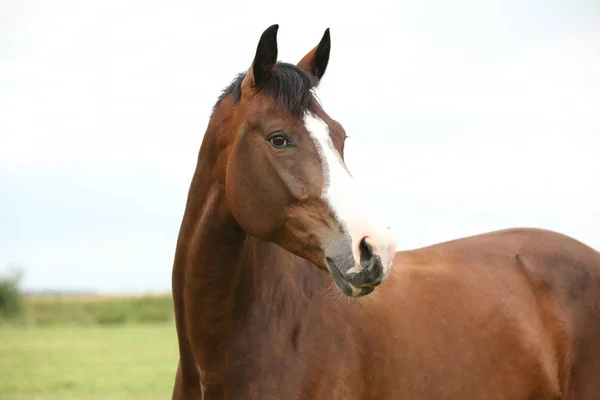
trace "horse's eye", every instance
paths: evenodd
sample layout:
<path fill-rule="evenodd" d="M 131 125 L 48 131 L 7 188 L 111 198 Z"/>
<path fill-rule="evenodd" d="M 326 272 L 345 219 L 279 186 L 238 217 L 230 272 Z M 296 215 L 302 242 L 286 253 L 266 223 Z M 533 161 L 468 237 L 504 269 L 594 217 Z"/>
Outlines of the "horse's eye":
<path fill-rule="evenodd" d="M 288 142 L 284 136 L 280 135 L 275 135 L 270 138 L 270 142 L 273 147 L 278 148 L 283 148 L 289 146 Z"/>

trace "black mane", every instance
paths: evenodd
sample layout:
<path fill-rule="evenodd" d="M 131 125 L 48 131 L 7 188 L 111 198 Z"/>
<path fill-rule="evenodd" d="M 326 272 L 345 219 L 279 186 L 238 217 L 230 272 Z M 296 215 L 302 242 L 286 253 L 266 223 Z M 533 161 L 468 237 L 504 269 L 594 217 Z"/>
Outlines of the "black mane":
<path fill-rule="evenodd" d="M 262 92 L 269 94 L 274 101 L 278 101 L 284 110 L 294 115 L 300 115 L 306 111 L 313 96 L 311 88 L 315 86 L 315 77 L 296 66 L 291 64 L 279 62 L 275 66 L 267 76 L 266 82 L 257 89 Z M 241 84 L 247 72 L 242 72 L 237 75 L 230 85 L 223 90 L 213 108 L 213 110 L 231 93 L 233 104 L 237 103 L 241 97 L 242 91 Z"/>

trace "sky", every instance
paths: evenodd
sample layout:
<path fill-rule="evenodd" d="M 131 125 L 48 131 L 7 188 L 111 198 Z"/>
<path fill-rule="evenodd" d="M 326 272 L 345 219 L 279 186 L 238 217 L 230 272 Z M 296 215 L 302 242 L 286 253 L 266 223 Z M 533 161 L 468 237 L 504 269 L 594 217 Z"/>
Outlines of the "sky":
<path fill-rule="evenodd" d="M 531 1 L 372 1 L 358 3 L 255 1 L 63 1 L 3 0 L 0 4 L 0 272 L 18 264 L 24 271 L 24 290 L 91 290 L 105 292 L 168 291 L 177 235 L 198 152 L 214 100 L 235 75 L 249 67 L 262 31 L 278 22 L 279 59 L 294 63 L 317 44 L 327 26 L 331 29 L 332 56 L 318 93 L 325 110 L 347 130 L 346 163 L 356 179 L 369 182 L 374 200 L 396 232 L 399 251 L 498 229 L 528 226 L 560 231 L 600 250 L 600 2 L 595 0 Z"/>

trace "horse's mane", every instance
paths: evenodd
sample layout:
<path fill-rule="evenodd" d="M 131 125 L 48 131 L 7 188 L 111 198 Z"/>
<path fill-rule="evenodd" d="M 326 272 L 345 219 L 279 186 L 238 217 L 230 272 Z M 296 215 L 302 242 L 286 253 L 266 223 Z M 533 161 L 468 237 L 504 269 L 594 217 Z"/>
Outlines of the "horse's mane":
<path fill-rule="evenodd" d="M 270 72 L 267 78 L 264 82 L 257 90 L 269 94 L 274 101 L 278 101 L 285 111 L 297 116 L 302 114 L 308 109 L 310 102 L 314 97 L 313 93 L 311 89 L 315 86 L 316 78 L 295 65 L 281 62 L 278 62 Z M 242 82 L 247 73 L 246 71 L 238 74 L 232 82 L 223 90 L 213 108 L 213 110 L 231 93 L 231 99 L 233 104 L 237 103 L 241 97 L 242 91 Z"/>

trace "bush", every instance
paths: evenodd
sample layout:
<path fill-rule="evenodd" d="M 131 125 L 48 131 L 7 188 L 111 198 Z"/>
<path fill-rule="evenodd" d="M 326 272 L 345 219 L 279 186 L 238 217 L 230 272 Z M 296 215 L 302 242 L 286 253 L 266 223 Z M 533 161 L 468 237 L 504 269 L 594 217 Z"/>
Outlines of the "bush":
<path fill-rule="evenodd" d="M 19 290 L 19 284 L 23 275 L 19 270 L 15 270 L 0 278 L 0 320 L 4 320 L 15 319 L 23 316 L 25 310 L 23 296 Z"/>

